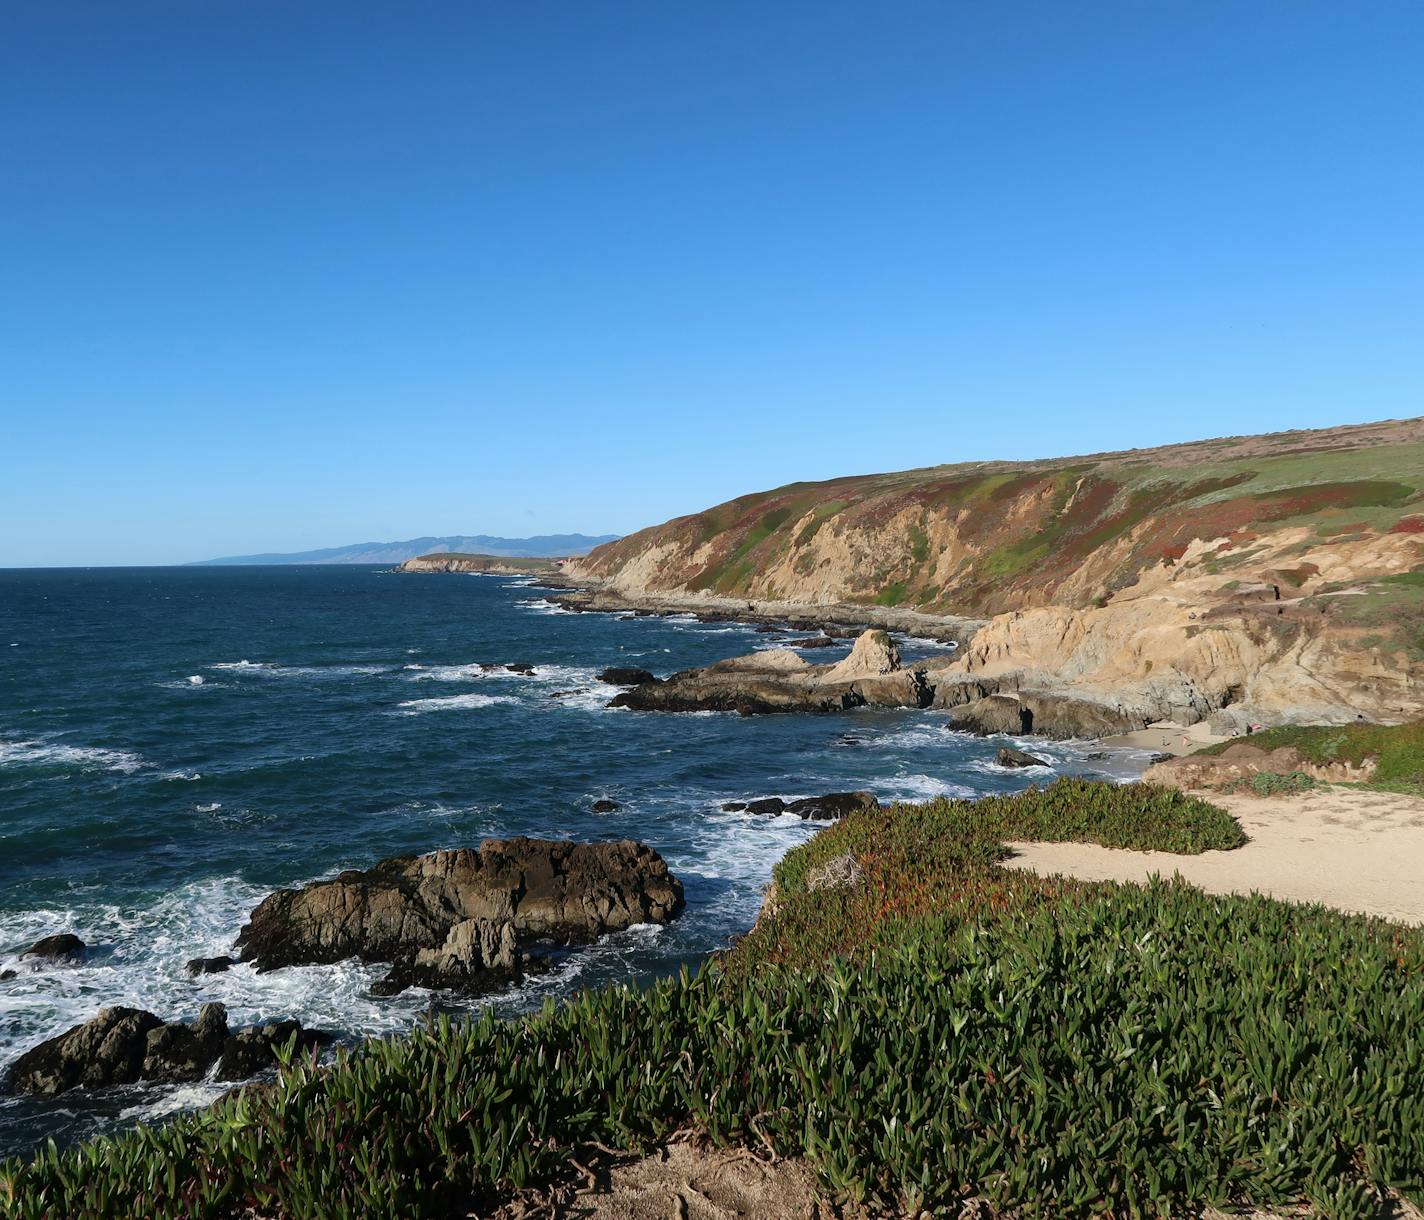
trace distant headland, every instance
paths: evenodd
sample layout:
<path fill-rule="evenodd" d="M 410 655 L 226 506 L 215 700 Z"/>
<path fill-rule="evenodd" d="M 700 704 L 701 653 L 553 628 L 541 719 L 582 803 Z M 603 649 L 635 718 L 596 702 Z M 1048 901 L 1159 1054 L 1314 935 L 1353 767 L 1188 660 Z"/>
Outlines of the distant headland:
<path fill-rule="evenodd" d="M 474 554 L 499 557 L 559 558 L 585 554 L 595 547 L 619 539 L 615 534 L 592 536 L 575 533 L 517 538 L 484 535 L 462 536 L 427 536 L 396 542 L 366 542 L 339 547 L 288 553 L 267 553 L 225 557 L 199 561 L 186 566 L 241 565 L 354 564 L 400 564 L 407 560 L 434 553 L 451 554 Z"/>

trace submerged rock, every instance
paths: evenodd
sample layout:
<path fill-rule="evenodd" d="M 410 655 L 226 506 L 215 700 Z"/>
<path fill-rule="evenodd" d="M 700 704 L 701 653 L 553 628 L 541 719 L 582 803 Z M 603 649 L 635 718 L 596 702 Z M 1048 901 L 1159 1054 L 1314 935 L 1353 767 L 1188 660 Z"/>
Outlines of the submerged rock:
<path fill-rule="evenodd" d="M 600 813 L 605 813 L 618 811 L 621 807 L 618 802 L 607 798 L 601 798 L 592 802 L 591 808 L 593 812 Z"/>
<path fill-rule="evenodd" d="M 231 1034 L 223 1004 L 205 1004 L 194 1024 L 166 1023 L 151 1012 L 124 1007 L 103 1008 L 94 1018 L 36 1046 L 19 1057 L 9 1069 L 4 1092 L 51 1095 L 79 1087 L 100 1088 L 145 1081 L 178 1083 L 202 1080 L 216 1063 L 218 1080 L 241 1080 L 275 1064 L 275 1050 L 294 1036 L 303 1050 L 330 1042 L 328 1034 L 305 1030 L 294 1020 Z"/>
<path fill-rule="evenodd" d="M 52 962 L 75 962 L 83 960 L 87 955 L 87 946 L 80 938 L 70 933 L 61 933 L 42 938 L 34 943 L 20 955 L 22 959 L 35 958 Z"/>
<path fill-rule="evenodd" d="M 232 965 L 237 964 L 237 959 L 227 955 L 204 957 L 190 959 L 186 964 L 186 972 L 191 977 L 226 972 Z"/>
<path fill-rule="evenodd" d="M 517 975 L 528 962 L 513 949 L 541 939 L 564 943 L 584 942 L 639 923 L 671 921 L 684 907 L 682 886 L 655 850 L 630 840 L 590 844 L 519 838 L 485 841 L 478 850 L 460 849 L 384 860 L 369 870 L 344 872 L 334 879 L 272 894 L 257 907 L 237 940 L 242 959 L 265 971 L 285 966 L 327 963 L 349 958 L 394 964 L 383 990 L 397 990 L 416 981 L 429 986 L 489 985 Z"/>
<path fill-rule="evenodd" d="M 1052 764 L 1046 760 L 1013 747 L 1004 747 L 999 749 L 995 759 L 998 766 L 1013 768 L 1040 767 L 1048 767 Z"/>

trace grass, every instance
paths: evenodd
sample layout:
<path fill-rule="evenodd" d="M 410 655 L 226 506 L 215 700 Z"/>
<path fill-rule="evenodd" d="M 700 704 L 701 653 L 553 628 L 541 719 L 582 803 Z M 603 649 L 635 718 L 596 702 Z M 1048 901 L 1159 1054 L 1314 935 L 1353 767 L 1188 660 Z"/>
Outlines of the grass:
<path fill-rule="evenodd" d="M 22 1217 L 443 1216 L 490 1209 L 522 1187 L 565 1173 L 586 1145 L 645 1148 L 690 1124 L 719 1141 L 808 1158 L 831 1197 L 876 1211 L 954 1215 L 973 1198 L 997 1212 L 1058 1217 L 1196 1214 L 1205 1205 L 1306 1203 L 1324 1216 L 1364 1220 L 1387 1187 L 1424 1200 L 1424 1020 L 1424 934 L 1377 921 L 1252 897 L 1210 897 L 1179 883 L 1121 887 L 1047 880 L 997 868 L 1006 836 L 1037 836 L 1191 851 L 1237 845 L 1242 832 L 1219 808 L 1169 790 L 1061 781 L 1048 790 L 971 805 L 947 800 L 850 817 L 787 856 L 777 870 L 777 908 L 722 963 L 639 990 L 609 987 L 518 1021 L 438 1022 L 406 1038 L 371 1043 L 328 1068 L 293 1064 L 271 1090 L 250 1090 L 206 1113 L 0 1168 L 0 1213 Z M 813 889 L 828 862 L 851 852 L 859 864 L 847 885 Z"/>
<path fill-rule="evenodd" d="M 1234 744 L 1248 744 L 1268 751 L 1287 746 L 1297 749 L 1305 761 L 1321 765 L 1340 762 L 1358 767 L 1369 761 L 1375 762 L 1375 769 L 1366 787 L 1424 795 L 1424 721 L 1394 726 L 1361 723 L 1336 726 L 1280 726 L 1204 748 L 1195 753 L 1215 756 Z"/>
<path fill-rule="evenodd" d="M 1282 528 L 1306 527 L 1321 538 L 1424 530 L 1424 450 L 1404 429 L 1374 445 L 1326 435 L 1302 446 L 1300 438 L 1250 444 L 1213 442 L 1130 455 L 1011 464 L 971 463 L 795 484 L 735 500 L 625 539 L 604 555 L 604 570 L 613 571 L 655 543 L 669 547 L 659 564 L 658 586 L 714 591 L 729 596 L 765 596 L 762 580 L 775 559 L 808 576 L 819 566 L 800 562 L 808 553 L 833 560 L 831 576 L 846 600 L 941 607 L 960 614 L 990 615 L 1052 600 L 1087 607 L 1107 592 L 1130 586 L 1151 566 L 1182 561 L 1193 539 L 1239 538 L 1237 549 L 1188 561 L 1209 574 L 1249 568 Z M 1424 614 L 1416 585 L 1379 588 L 1411 616 L 1408 628 L 1394 633 L 1415 659 L 1424 659 Z M 940 572 L 930 539 L 955 552 L 956 571 Z M 834 519 L 837 547 L 816 547 L 819 530 Z M 1379 610 L 1397 620 L 1394 604 Z"/>

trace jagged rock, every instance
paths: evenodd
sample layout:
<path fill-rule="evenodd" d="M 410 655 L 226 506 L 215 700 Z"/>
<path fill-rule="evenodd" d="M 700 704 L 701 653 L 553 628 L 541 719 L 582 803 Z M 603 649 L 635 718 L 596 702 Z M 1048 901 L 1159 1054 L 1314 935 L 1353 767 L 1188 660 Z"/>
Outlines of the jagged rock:
<path fill-rule="evenodd" d="M 210 957 L 203 957 L 191 959 L 186 963 L 186 971 L 189 976 L 194 977 L 225 972 L 236 963 L 236 958 L 225 955 Z"/>
<path fill-rule="evenodd" d="M 524 675 L 531 675 L 535 673 L 535 667 L 527 663 L 512 663 L 504 665 L 503 668 L 512 673 Z"/>
<path fill-rule="evenodd" d="M 640 684 L 657 682 L 658 680 L 652 672 L 645 669 L 628 667 L 607 667 L 596 675 L 597 680 L 608 684 L 622 686 L 635 686 Z"/>
<path fill-rule="evenodd" d="M 810 637 L 791 641 L 789 647 L 797 649 L 815 649 L 835 646 L 839 641 L 827 635 L 822 635 L 817 637 Z"/>
<path fill-rule="evenodd" d="M 440 962 L 459 956 L 457 944 L 445 955 L 453 929 L 468 921 L 483 921 L 493 927 L 508 925 L 518 945 L 542 938 L 564 943 L 580 942 L 639 923 L 670 921 L 684 906 L 682 886 L 653 849 L 630 840 L 589 844 L 517 838 L 485 841 L 478 850 L 461 849 L 386 859 L 367 871 L 347 871 L 334 879 L 272 894 L 258 906 L 237 939 L 242 958 L 264 971 L 285 966 L 333 962 L 347 958 L 394 963 L 391 980 L 419 977 L 431 984 Z M 502 977 L 516 972 L 519 965 L 506 954 L 482 955 L 480 968 Z M 475 959 L 466 952 L 451 982 L 466 987 Z M 436 957 L 420 958 L 422 951 L 435 951 Z M 473 936 L 475 924 L 461 936 Z"/>
<path fill-rule="evenodd" d="M 1134 714 L 1101 700 L 1084 698 L 1060 692 L 1031 690 L 1001 691 L 950 708 L 950 728 L 982 735 L 1002 734 L 1013 735 L 1033 734 L 1054 738 L 1096 738 L 1144 728 L 1146 722 L 1140 714 Z M 941 697 L 937 687 L 936 702 Z"/>
<path fill-rule="evenodd" d="M 297 1052 L 306 1052 L 328 1045 L 333 1039 L 323 1031 L 305 1030 L 298 1021 L 289 1019 L 241 1031 L 227 1039 L 217 1066 L 216 1079 L 223 1082 L 244 1080 L 277 1064 L 276 1052 L 295 1037 Z"/>
<path fill-rule="evenodd" d="M 37 958 L 53 962 L 76 962 L 84 959 L 87 954 L 87 945 L 78 937 L 68 932 L 45 937 L 37 941 L 21 954 L 21 958 Z"/>
<path fill-rule="evenodd" d="M 836 820 L 852 812 L 879 809 L 877 798 L 871 793 L 863 791 L 831 794 L 802 798 L 788 802 L 779 797 L 767 797 L 746 802 L 736 801 L 724 803 L 721 807 L 724 811 L 749 813 L 774 816 L 786 812 L 808 819 L 823 820 Z"/>
<path fill-rule="evenodd" d="M 857 679 L 881 677 L 898 671 L 902 666 L 897 645 L 885 630 L 873 629 L 865 632 L 856 640 L 849 655 L 832 667 L 825 677 L 826 682 L 849 682 Z"/>
<path fill-rule="evenodd" d="M 412 960 L 396 964 L 384 979 L 372 989 L 374 994 L 390 995 L 411 986 L 468 990 L 482 989 L 511 976 L 526 960 L 517 947 L 514 925 L 508 921 L 498 922 L 482 919 L 468 919 L 454 925 L 440 948 L 419 950 Z"/>
<path fill-rule="evenodd" d="M 225 1007 L 217 1002 L 202 1005 L 198 1020 L 193 1024 L 160 1024 L 147 1033 L 140 1077 L 144 1079 L 174 1083 L 201 1079 L 213 1062 L 222 1055 L 229 1036 Z"/>
<path fill-rule="evenodd" d="M 768 649 L 747 656 L 723 660 L 705 668 L 679 671 L 660 683 L 645 683 L 617 695 L 609 706 L 648 711 L 733 711 L 745 715 L 782 712 L 828 713 L 861 706 L 926 707 L 935 695 L 923 669 L 900 669 L 898 652 L 886 632 L 871 629 L 859 637 L 850 655 L 836 665 L 813 666 L 791 648 Z"/>
<path fill-rule="evenodd" d="M 824 820 L 837 820 L 854 812 L 877 811 L 880 806 L 877 798 L 870 792 L 859 791 L 830 794 L 799 799 L 788 804 L 785 811 L 807 819 Z"/>
<path fill-rule="evenodd" d="M 1003 747 L 998 750 L 996 757 L 996 764 L 1002 767 L 1015 768 L 1038 767 L 1047 767 L 1052 765 L 1046 760 L 1018 749 L 1010 747 Z"/>
<path fill-rule="evenodd" d="M 960 706 L 952 712 L 949 726 L 952 730 L 974 733 L 979 735 L 1008 734 L 1018 735 L 1032 731 L 1033 721 L 1032 714 L 1014 694 L 992 694 L 973 702 Z"/>
<path fill-rule="evenodd" d="M 149 1032 L 162 1026 L 161 1020 L 149 1012 L 123 1007 L 103 1008 L 92 1020 L 44 1042 L 21 1055 L 10 1068 L 5 1083 L 7 1092 L 51 1095 L 81 1086 L 96 1087 L 135 1082 L 141 1077 Z"/>
<path fill-rule="evenodd" d="M 593 802 L 591 806 L 592 811 L 598 813 L 605 813 L 618 811 L 621 807 L 618 802 L 607 798 L 601 798 Z"/>
<path fill-rule="evenodd" d="M 145 1081 L 176 1083 L 202 1080 L 217 1062 L 219 1080 L 241 1080 L 271 1065 L 275 1060 L 273 1049 L 295 1034 L 303 1048 L 329 1043 L 329 1035 L 304 1029 L 294 1020 L 231 1034 L 223 1004 L 205 1004 L 193 1024 L 166 1023 L 150 1012 L 123 1007 L 102 1008 L 94 1018 L 36 1046 L 18 1057 L 5 1079 L 5 1092 L 50 1095 L 78 1087 L 99 1088 Z"/>

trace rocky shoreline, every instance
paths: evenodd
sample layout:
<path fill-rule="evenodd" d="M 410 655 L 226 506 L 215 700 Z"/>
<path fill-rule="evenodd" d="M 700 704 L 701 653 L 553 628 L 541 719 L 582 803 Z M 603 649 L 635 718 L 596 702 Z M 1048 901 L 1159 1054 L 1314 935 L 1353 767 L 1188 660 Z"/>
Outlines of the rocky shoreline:
<path fill-rule="evenodd" d="M 1214 740 L 1239 735 L 1251 725 L 1349 723 L 1360 717 L 1391 724 L 1410 709 L 1388 711 L 1395 687 L 1382 669 L 1349 693 L 1333 677 L 1327 683 L 1303 664 L 1340 660 L 1336 652 L 1307 656 L 1283 669 L 1263 700 L 1251 698 L 1252 657 L 1264 664 L 1266 652 L 1250 624 L 1196 626 L 1194 613 L 1172 602 L 1142 598 L 1108 610 L 1030 609 L 988 620 L 936 615 L 896 607 L 747 600 L 707 595 L 633 594 L 612 589 L 594 577 L 562 575 L 545 583 L 569 588 L 549 599 L 573 611 L 655 617 L 690 615 L 703 622 L 736 622 L 760 627 L 812 631 L 841 640 L 874 628 L 960 645 L 953 655 L 915 663 L 934 692 L 927 701 L 907 700 L 890 706 L 918 706 L 952 711 L 954 728 L 982 735 L 1005 734 L 1063 739 L 1104 739 L 1161 727 L 1208 726 Z M 676 687 L 687 688 L 686 675 L 675 675 L 674 689 L 637 694 L 621 704 L 653 710 L 698 710 L 674 707 Z M 723 710 L 753 709 L 766 693 L 750 683 L 746 698 L 729 697 L 702 706 Z M 783 710 L 830 711 L 836 706 L 797 706 L 794 698 Z M 844 708 L 876 701 L 851 699 Z"/>
<path fill-rule="evenodd" d="M 691 615 L 704 623 L 727 622 L 821 632 L 826 636 L 844 638 L 872 627 L 965 646 L 984 623 L 981 619 L 924 614 L 913 610 L 842 603 L 816 605 L 804 602 L 753 600 L 708 596 L 658 596 L 630 597 L 587 580 L 574 580 L 562 575 L 544 582 L 551 587 L 564 586 L 568 591 L 554 594 L 549 600 L 576 612 L 630 613 L 638 617 L 668 617 Z"/>
<path fill-rule="evenodd" d="M 636 925 L 669 923 L 684 910 L 683 887 L 656 850 L 631 840 L 591 843 L 523 838 L 485 841 L 478 847 L 391 858 L 295 889 L 276 890 L 257 906 L 235 940 L 240 960 L 260 972 L 354 959 L 391 965 L 387 977 L 371 987 L 371 995 L 388 996 L 412 986 L 466 993 L 488 991 L 542 968 L 554 947 L 587 943 Z M 244 1080 L 274 1065 L 278 1048 L 317 1049 L 332 1041 L 332 1036 L 287 1020 L 230 1032 L 223 1004 L 206 1003 L 194 1024 L 168 1022 L 148 1011 L 119 1006 L 102 1008 L 96 1016 L 20 1054 L 0 1081 L 0 1093 L 50 1095 L 81 1087 L 93 1089 L 140 1082 L 167 1083 Z M 71 933 L 43 938 L 19 956 L 33 969 L 54 969 L 83 960 L 88 948 Z M 188 972 L 193 977 L 229 969 L 232 957 L 194 958 Z"/>

